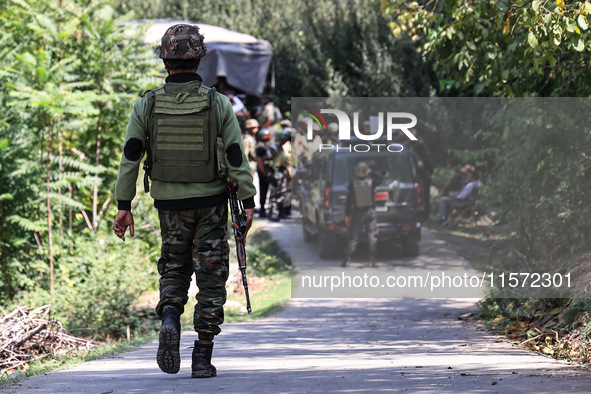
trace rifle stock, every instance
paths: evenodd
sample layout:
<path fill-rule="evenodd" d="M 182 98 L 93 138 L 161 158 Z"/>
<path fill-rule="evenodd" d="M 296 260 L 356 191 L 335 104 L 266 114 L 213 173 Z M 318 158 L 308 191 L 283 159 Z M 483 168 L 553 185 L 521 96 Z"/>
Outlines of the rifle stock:
<path fill-rule="evenodd" d="M 243 287 L 244 286 L 248 313 L 251 314 L 251 309 L 246 272 L 246 257 L 245 244 L 246 222 L 247 216 L 241 203 L 237 197 L 238 184 L 236 180 L 234 180 L 228 185 L 229 193 L 229 198 L 232 221 L 238 225 L 239 229 L 234 229 L 234 235 L 236 243 L 236 252 L 239 266 L 242 276 Z"/>

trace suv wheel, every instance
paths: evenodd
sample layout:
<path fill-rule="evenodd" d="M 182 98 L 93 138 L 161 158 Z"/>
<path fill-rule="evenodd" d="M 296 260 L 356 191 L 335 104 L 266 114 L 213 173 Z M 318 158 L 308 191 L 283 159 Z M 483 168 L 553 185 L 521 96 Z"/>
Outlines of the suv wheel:
<path fill-rule="evenodd" d="M 419 243 L 415 241 L 403 240 L 402 245 L 402 251 L 404 256 L 407 257 L 417 257 L 419 254 Z"/>

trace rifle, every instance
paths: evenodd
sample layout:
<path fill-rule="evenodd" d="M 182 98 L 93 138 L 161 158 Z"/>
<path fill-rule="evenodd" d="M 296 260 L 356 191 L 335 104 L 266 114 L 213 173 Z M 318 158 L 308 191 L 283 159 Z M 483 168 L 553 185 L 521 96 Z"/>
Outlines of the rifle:
<path fill-rule="evenodd" d="M 233 180 L 228 186 L 229 198 L 232 222 L 238 225 L 239 229 L 234 229 L 234 235 L 236 243 L 236 252 L 239 266 L 242 276 L 243 287 L 244 286 L 248 313 L 251 314 L 251 308 L 246 273 L 246 262 L 245 241 L 246 225 L 247 215 L 241 203 L 237 197 L 238 184 L 236 180 Z"/>

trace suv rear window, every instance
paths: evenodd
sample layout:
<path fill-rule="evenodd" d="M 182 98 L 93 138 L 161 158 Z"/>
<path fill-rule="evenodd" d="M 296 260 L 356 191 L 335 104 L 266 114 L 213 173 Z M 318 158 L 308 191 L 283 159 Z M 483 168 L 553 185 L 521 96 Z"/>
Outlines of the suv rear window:
<path fill-rule="evenodd" d="M 378 171 L 382 173 L 387 172 L 386 180 L 396 180 L 402 183 L 410 183 L 414 182 L 414 176 L 410 156 L 403 154 L 390 153 L 386 155 L 366 155 L 362 154 L 354 155 L 336 155 L 334 163 L 334 167 L 333 185 L 339 185 L 347 183 L 354 173 L 355 166 L 362 161 L 366 162 L 373 171 Z"/>

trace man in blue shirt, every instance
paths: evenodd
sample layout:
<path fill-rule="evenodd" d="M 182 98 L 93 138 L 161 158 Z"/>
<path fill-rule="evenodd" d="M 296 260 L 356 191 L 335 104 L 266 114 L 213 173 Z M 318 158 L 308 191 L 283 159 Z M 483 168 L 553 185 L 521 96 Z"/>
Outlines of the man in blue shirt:
<path fill-rule="evenodd" d="M 451 209 L 467 207 L 475 203 L 477 198 L 478 191 L 482 186 L 479 180 L 476 172 L 471 172 L 467 182 L 459 193 L 448 196 L 441 196 L 439 200 L 439 212 L 440 220 L 439 224 L 443 226 L 447 225 L 449 222 L 449 213 Z"/>

